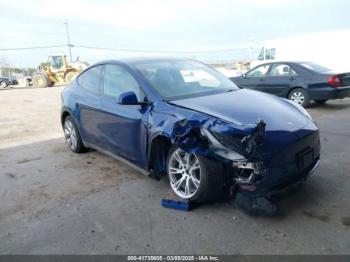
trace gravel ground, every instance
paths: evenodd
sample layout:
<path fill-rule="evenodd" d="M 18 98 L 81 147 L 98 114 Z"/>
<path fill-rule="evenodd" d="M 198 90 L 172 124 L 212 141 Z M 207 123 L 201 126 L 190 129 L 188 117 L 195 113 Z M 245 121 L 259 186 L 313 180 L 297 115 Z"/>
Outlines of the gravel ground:
<path fill-rule="evenodd" d="M 114 159 L 95 151 L 80 155 L 71 153 L 65 143 L 59 121 L 60 101 L 60 88 L 20 89 L 0 90 L 0 254 L 198 254 L 350 254 L 350 165 L 350 99 L 329 102 L 325 105 L 311 105 L 308 110 L 320 126 L 322 148 L 321 165 L 317 172 L 298 190 L 282 197 L 277 201 L 282 214 L 274 218 L 260 217 L 249 217 L 228 203 L 218 201 L 201 206 L 189 213 L 166 209 L 160 207 L 160 200 L 169 191 L 166 181 L 158 182 L 146 177 Z"/>

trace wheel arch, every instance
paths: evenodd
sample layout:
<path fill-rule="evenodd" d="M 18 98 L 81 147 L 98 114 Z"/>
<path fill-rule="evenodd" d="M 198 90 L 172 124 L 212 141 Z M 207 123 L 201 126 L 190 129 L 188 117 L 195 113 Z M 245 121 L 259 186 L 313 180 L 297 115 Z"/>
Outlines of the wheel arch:
<path fill-rule="evenodd" d="M 64 121 L 66 117 L 72 115 L 67 111 L 63 111 L 61 115 L 61 124 L 63 127 Z"/>
<path fill-rule="evenodd" d="M 307 93 L 307 88 L 306 88 L 301 85 L 297 85 L 299 86 L 295 86 L 291 87 L 287 94 L 287 97 L 286 98 L 288 99 L 290 94 L 292 94 L 290 93 L 296 89 L 302 89 L 306 91 Z"/>
<path fill-rule="evenodd" d="M 168 153 L 172 145 L 171 139 L 167 136 L 163 134 L 159 134 L 155 136 L 154 136 L 151 141 L 150 143 L 148 157 L 149 161 L 148 162 L 148 169 L 152 171 L 157 174 L 165 175 L 166 173 L 166 161 Z"/>
<path fill-rule="evenodd" d="M 76 120 L 73 113 L 72 113 L 68 107 L 64 106 L 61 111 L 61 125 L 63 126 L 65 118 L 68 116 L 71 116 L 73 120 L 75 123 L 76 125 Z"/>

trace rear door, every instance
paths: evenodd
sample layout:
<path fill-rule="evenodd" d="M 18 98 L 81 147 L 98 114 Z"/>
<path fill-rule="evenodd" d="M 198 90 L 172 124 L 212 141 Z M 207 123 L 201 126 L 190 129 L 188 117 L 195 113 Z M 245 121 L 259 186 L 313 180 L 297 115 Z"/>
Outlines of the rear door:
<path fill-rule="evenodd" d="M 260 90 L 264 88 L 266 75 L 268 73 L 270 65 L 268 64 L 266 65 L 262 65 L 255 68 L 243 75 L 238 81 L 238 85 L 243 88 L 247 88 L 256 90 Z"/>
<path fill-rule="evenodd" d="M 264 86 L 259 86 L 258 90 L 273 94 L 282 97 L 286 97 L 289 91 L 290 87 L 295 85 L 296 81 L 298 81 L 298 76 L 296 72 L 292 69 L 290 65 L 282 63 L 276 63 L 271 65 L 271 67 L 265 78 Z"/>
<path fill-rule="evenodd" d="M 84 72 L 78 77 L 77 81 L 80 89 L 78 93 L 74 94 L 74 98 L 77 103 L 77 107 L 79 111 L 79 117 L 78 121 L 80 128 L 81 135 L 84 141 L 93 144 L 99 144 L 99 135 L 98 124 L 97 120 L 99 116 L 99 109 L 101 105 L 100 100 L 101 95 L 101 91 L 100 87 L 102 70 L 103 66 L 101 65 L 97 66 L 93 67 Z"/>
<path fill-rule="evenodd" d="M 141 166 L 145 166 L 146 160 L 147 134 L 147 121 L 149 105 L 124 105 L 117 103 L 121 94 L 132 91 L 135 93 L 140 102 L 144 101 L 145 95 L 138 82 L 127 68 L 121 66 L 116 64 L 106 64 L 104 70 L 102 84 L 101 110 L 100 111 L 101 116 L 98 120 L 98 126 L 101 142 L 108 151 L 121 156 Z"/>

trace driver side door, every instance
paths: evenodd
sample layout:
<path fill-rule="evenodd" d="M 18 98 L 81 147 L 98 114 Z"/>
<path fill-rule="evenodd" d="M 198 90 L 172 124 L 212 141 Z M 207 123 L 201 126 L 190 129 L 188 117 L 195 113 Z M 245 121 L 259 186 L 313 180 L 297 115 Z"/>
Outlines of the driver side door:
<path fill-rule="evenodd" d="M 147 132 L 147 122 L 149 107 L 148 105 L 124 105 L 117 103 L 121 94 L 131 91 L 135 93 L 139 102 L 144 101 L 145 95 L 141 89 L 139 83 L 127 69 L 117 64 L 106 64 L 104 68 L 102 82 L 102 90 L 100 116 L 98 127 L 100 132 L 100 140 L 106 150 L 112 153 L 123 157 L 140 166 L 144 166 L 146 162 Z"/>
<path fill-rule="evenodd" d="M 246 88 L 256 90 L 262 90 L 266 85 L 266 76 L 269 70 L 270 66 L 269 64 L 265 65 L 262 65 L 255 68 L 243 75 L 238 81 L 238 85 L 243 88 Z"/>
<path fill-rule="evenodd" d="M 276 63 L 271 65 L 271 69 L 270 69 L 265 81 L 266 85 L 261 91 L 262 91 L 276 95 L 282 97 L 287 97 L 290 90 L 290 87 L 295 86 L 296 82 L 299 80 L 299 76 L 297 74 L 290 65 L 282 63 Z"/>

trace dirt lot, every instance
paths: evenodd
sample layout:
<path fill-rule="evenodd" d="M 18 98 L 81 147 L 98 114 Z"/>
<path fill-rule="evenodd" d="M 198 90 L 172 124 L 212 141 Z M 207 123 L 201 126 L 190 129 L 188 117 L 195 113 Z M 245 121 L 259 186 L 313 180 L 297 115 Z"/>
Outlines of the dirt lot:
<path fill-rule="evenodd" d="M 274 218 L 249 217 L 228 203 L 218 201 L 204 205 L 188 213 L 165 209 L 160 206 L 160 200 L 169 189 L 165 181 L 158 182 L 150 179 L 119 162 L 98 152 L 91 152 L 81 155 L 71 153 L 65 143 L 59 121 L 60 97 L 59 88 L 29 89 L 0 90 L 0 254 L 7 254 L 139 254 L 178 253 L 246 254 L 350 254 L 350 181 L 349 177 L 350 165 L 350 99 L 330 102 L 323 106 L 313 105 L 308 109 L 321 128 L 322 158 L 320 168 L 299 190 L 278 200 L 282 215 Z"/>

